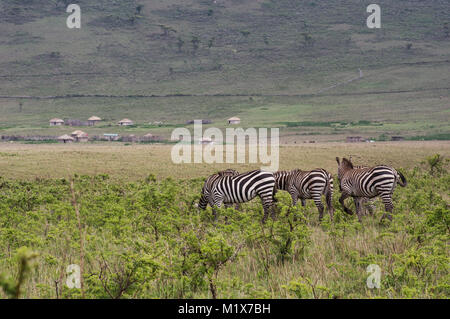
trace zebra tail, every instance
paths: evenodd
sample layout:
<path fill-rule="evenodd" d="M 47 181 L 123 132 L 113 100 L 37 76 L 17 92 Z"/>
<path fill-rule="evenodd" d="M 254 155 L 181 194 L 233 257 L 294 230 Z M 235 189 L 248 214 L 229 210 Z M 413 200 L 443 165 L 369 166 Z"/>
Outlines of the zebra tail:
<path fill-rule="evenodd" d="M 398 181 L 398 184 L 403 187 L 406 187 L 407 185 L 407 181 L 403 174 L 401 172 L 397 172 L 400 177 L 401 181 Z"/>
<path fill-rule="evenodd" d="M 273 196 L 272 198 L 274 203 L 278 202 L 278 201 L 275 197 L 276 194 L 278 189 L 277 187 L 277 183 L 275 182 L 273 189 Z"/>
<path fill-rule="evenodd" d="M 331 207 L 332 203 L 332 197 L 333 193 L 331 183 L 332 177 L 330 173 L 328 180 L 327 178 L 325 188 L 325 195 L 328 208 L 329 207 Z"/>

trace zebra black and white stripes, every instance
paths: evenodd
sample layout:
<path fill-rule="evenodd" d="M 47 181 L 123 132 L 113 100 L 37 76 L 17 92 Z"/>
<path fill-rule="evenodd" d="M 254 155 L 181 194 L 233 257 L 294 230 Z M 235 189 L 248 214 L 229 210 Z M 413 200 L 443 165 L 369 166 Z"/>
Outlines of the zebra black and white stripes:
<path fill-rule="evenodd" d="M 272 209 L 272 217 L 274 217 L 273 204 L 275 200 L 274 197 L 276 190 L 276 183 L 273 173 L 259 170 L 255 170 L 249 172 L 237 175 L 229 174 L 216 174 L 211 176 L 206 180 L 202 190 L 202 194 L 199 203 L 199 208 L 205 209 L 208 204 L 212 207 L 219 207 L 223 204 L 241 203 L 249 201 L 258 196 L 261 198 L 264 210 L 263 223 L 266 220 L 270 209 Z"/>
<path fill-rule="evenodd" d="M 338 166 L 338 176 L 341 192 L 341 196 L 339 200 L 346 213 L 353 214 L 353 212 L 345 206 L 345 199 L 350 196 L 354 198 L 371 198 L 380 196 L 387 212 L 391 214 L 393 210 L 392 195 L 397 183 L 405 188 L 407 182 L 404 176 L 393 168 L 385 165 L 380 165 L 373 167 L 360 168 L 356 169 L 350 160 L 343 158 L 341 162 L 337 156 L 336 159 Z M 390 219 L 393 219 L 390 215 L 385 213 L 382 217 L 382 221 L 386 216 Z M 361 221 L 361 214 L 357 211 L 359 221 Z M 355 203 L 360 200 L 356 199 Z"/>
<path fill-rule="evenodd" d="M 304 171 L 297 169 L 298 170 L 286 171 L 279 171 L 274 174 L 277 184 L 277 189 L 288 191 L 292 198 L 294 207 L 297 203 L 298 198 L 300 198 L 303 206 L 305 206 L 305 199 L 313 199 L 319 212 L 319 219 L 323 219 L 323 213 L 324 207 L 320 196 L 325 195 L 327 205 L 327 209 L 331 219 L 333 218 L 334 209 L 332 205 L 333 185 L 333 176 L 324 169 L 315 169 L 311 171 Z"/>
<path fill-rule="evenodd" d="M 371 216 L 373 216 L 375 208 L 374 200 L 373 198 L 359 197 L 354 197 L 354 201 L 357 215 L 359 214 L 363 215 L 367 215 L 367 211 Z M 367 168 L 368 166 L 357 165 L 353 165 L 354 169 L 356 169 Z M 352 157 L 350 156 L 349 160 L 352 161 Z"/>
<path fill-rule="evenodd" d="M 239 172 L 233 169 L 228 169 L 217 172 L 216 174 L 211 175 L 206 179 L 205 184 L 206 185 L 212 185 L 216 179 L 220 178 L 222 176 L 235 176 L 239 175 Z M 230 203 L 224 203 L 224 206 L 227 207 L 231 207 L 232 204 Z M 236 210 L 240 208 L 239 203 L 236 203 L 235 208 Z"/>

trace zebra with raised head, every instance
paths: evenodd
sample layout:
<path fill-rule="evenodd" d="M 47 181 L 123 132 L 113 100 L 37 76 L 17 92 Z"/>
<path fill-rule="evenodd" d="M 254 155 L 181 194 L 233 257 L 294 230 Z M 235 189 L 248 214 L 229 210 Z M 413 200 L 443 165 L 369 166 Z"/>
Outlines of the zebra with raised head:
<path fill-rule="evenodd" d="M 306 199 L 313 199 L 319 212 L 319 220 L 322 220 L 323 216 L 324 206 L 322 203 L 321 196 L 325 194 L 328 214 L 329 212 L 331 221 L 333 218 L 334 209 L 332 205 L 333 185 L 333 176 L 325 170 L 320 168 L 309 171 L 303 171 L 299 169 L 288 171 L 279 171 L 274 174 L 277 184 L 277 189 L 284 190 L 290 193 L 294 207 L 300 197 L 302 206 L 306 206 Z"/>
<path fill-rule="evenodd" d="M 392 213 L 394 207 L 392 201 L 392 195 L 397 183 L 404 188 L 407 184 L 406 178 L 402 174 L 391 167 L 384 165 L 380 165 L 372 167 L 359 168 L 355 168 L 350 160 L 343 158 L 341 162 L 337 156 L 336 159 L 338 166 L 338 177 L 341 193 L 339 201 L 346 213 L 352 215 L 353 213 L 350 209 L 345 206 L 345 199 L 351 196 L 355 199 L 355 203 L 360 202 L 358 198 L 371 198 L 380 196 L 388 214 L 384 213 L 381 219 L 382 220 L 386 217 L 392 221 L 392 216 L 388 213 Z M 358 219 L 361 223 L 361 215 L 357 206 Z"/>
<path fill-rule="evenodd" d="M 213 179 L 211 176 L 206 180 L 202 189 L 202 193 L 198 207 L 205 210 L 208 204 L 213 208 L 214 217 L 216 218 L 216 213 L 213 207 L 221 207 L 222 204 L 228 204 L 248 202 L 257 196 L 261 198 L 264 211 L 263 223 L 268 218 L 269 210 L 272 210 L 272 219 L 274 215 L 273 205 L 275 201 L 276 185 L 275 179 L 273 173 L 259 170 L 255 170 L 249 172 L 236 175 L 224 174 L 218 174 Z"/>

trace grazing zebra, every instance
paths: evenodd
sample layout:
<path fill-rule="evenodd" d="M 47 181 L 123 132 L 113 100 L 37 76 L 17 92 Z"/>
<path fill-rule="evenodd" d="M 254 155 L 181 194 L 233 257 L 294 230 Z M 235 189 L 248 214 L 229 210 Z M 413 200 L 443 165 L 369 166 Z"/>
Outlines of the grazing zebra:
<path fill-rule="evenodd" d="M 319 212 L 319 220 L 322 220 L 323 216 L 324 206 L 322 203 L 321 196 L 325 194 L 327 206 L 327 210 L 332 221 L 334 210 L 332 205 L 333 185 L 333 176 L 324 169 L 315 169 L 311 171 L 303 171 L 299 169 L 290 171 L 279 171 L 274 174 L 277 184 L 277 189 L 288 191 L 292 197 L 293 205 L 295 206 L 299 197 L 303 207 L 306 203 L 305 199 L 313 199 Z"/>
<path fill-rule="evenodd" d="M 227 169 L 225 170 L 219 171 L 219 172 L 208 177 L 204 184 L 207 184 L 212 185 L 212 184 L 216 179 L 221 177 L 224 176 L 235 176 L 239 175 L 239 172 L 233 169 Z M 226 208 L 231 207 L 231 203 L 224 203 L 224 205 Z M 237 210 L 241 209 L 239 203 L 236 203 L 235 208 Z"/>
<path fill-rule="evenodd" d="M 205 210 L 208 204 L 212 207 L 221 207 L 222 203 L 228 204 L 248 202 L 257 196 L 261 198 L 264 210 L 263 224 L 266 220 L 270 209 L 272 210 L 272 218 L 274 218 L 273 204 L 275 201 L 276 183 L 273 173 L 259 170 L 256 170 L 237 175 L 224 174 L 214 177 L 210 176 L 206 181 L 202 189 L 202 193 L 198 207 Z M 213 209 L 214 216 L 216 219 L 216 213 Z"/>
<path fill-rule="evenodd" d="M 350 196 L 354 198 L 369 198 L 380 196 L 385 207 L 386 212 L 392 213 L 394 207 L 392 201 L 392 195 L 397 183 L 404 188 L 407 184 L 406 178 L 402 174 L 391 167 L 383 165 L 373 167 L 355 168 L 350 160 L 343 158 L 341 162 L 337 156 L 336 159 L 338 166 L 338 177 L 341 193 L 339 201 L 343 207 L 345 212 L 351 215 L 354 213 L 345 206 L 345 199 Z M 357 212 L 359 221 L 361 221 L 361 216 L 359 206 L 361 200 L 355 199 L 355 205 L 357 202 Z M 386 217 L 392 221 L 391 215 L 384 213 L 381 219 L 382 220 Z"/>

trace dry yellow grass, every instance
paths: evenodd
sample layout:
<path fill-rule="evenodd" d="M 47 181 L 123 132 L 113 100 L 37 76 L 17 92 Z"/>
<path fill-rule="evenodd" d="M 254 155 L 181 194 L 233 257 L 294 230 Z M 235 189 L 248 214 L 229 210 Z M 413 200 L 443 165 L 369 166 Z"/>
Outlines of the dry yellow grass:
<path fill-rule="evenodd" d="M 68 177 L 75 173 L 80 174 L 108 174 L 113 178 L 125 180 L 137 180 L 153 174 L 158 178 L 190 178 L 201 177 L 217 170 L 230 167 L 242 171 L 259 168 L 261 164 L 174 164 L 171 159 L 171 145 L 135 145 L 113 144 L 74 144 L 70 145 L 52 144 L 38 144 L 0 143 L 0 176 L 7 178 L 27 179 L 42 178 L 57 178 Z M 446 157 L 450 156 L 450 141 L 434 141 L 432 142 L 394 142 L 360 143 L 323 143 L 296 145 L 285 145 L 280 147 L 280 169 L 291 169 L 295 168 L 310 169 L 321 167 L 335 173 L 336 169 L 335 157 L 352 156 L 356 164 L 363 165 L 386 164 L 395 167 L 411 168 L 418 164 L 427 157 L 436 153 L 440 153 Z"/>

